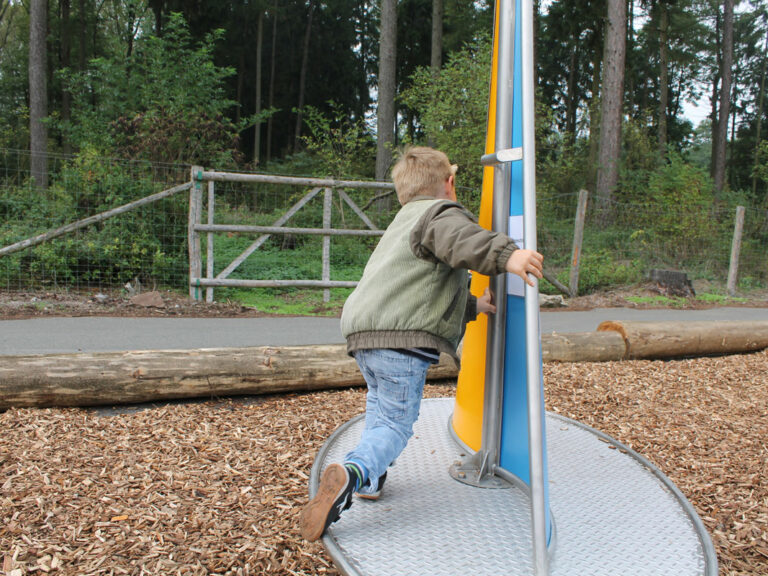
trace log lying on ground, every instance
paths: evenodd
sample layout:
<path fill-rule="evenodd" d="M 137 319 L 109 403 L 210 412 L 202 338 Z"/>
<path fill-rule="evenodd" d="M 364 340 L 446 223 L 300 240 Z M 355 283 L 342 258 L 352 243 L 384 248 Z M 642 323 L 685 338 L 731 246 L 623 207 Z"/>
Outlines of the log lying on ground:
<path fill-rule="evenodd" d="M 83 406 L 136 403 L 149 401 L 302 391 L 358 386 L 365 384 L 354 360 L 348 356 L 344 345 L 312 346 L 118 352 L 110 353 L 11 356 L 0 356 L 0 409 L 11 407 Z M 456 377 L 456 368 L 448 357 L 430 369 L 429 378 L 442 379 Z"/>
<path fill-rule="evenodd" d="M 605 321 L 598 326 L 598 332 L 614 332 L 620 334 L 625 342 L 626 348 L 625 359 L 642 359 L 682 357 L 689 357 L 750 352 L 768 348 L 768 322 L 633 322 Z"/>
<path fill-rule="evenodd" d="M 180 399 L 306 391 L 364 385 L 363 380 L 353 359 L 346 355 L 346 345 L 150 351 L 55 355 L 0 356 L 0 409 L 15 407 L 77 406 L 111 405 Z M 768 322 L 740 323 L 707 322 L 681 323 L 610 322 L 601 324 L 598 332 L 542 335 L 542 357 L 545 362 L 575 362 L 620 360 L 626 358 L 656 358 L 745 352 L 768 348 Z M 428 380 L 456 378 L 457 371 L 453 361 L 444 355 L 440 363 L 429 369 Z"/>

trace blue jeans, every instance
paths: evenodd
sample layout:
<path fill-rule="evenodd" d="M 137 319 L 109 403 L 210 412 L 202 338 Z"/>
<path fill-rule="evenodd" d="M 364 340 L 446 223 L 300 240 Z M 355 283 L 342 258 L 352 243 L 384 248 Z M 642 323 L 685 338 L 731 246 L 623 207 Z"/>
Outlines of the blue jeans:
<path fill-rule="evenodd" d="M 371 349 L 355 351 L 355 359 L 368 386 L 366 405 L 365 426 L 358 444 L 345 458 L 345 462 L 353 462 L 362 467 L 366 479 L 378 479 L 402 452 L 413 433 L 413 425 L 418 417 L 429 361 L 413 355 L 390 349 Z"/>

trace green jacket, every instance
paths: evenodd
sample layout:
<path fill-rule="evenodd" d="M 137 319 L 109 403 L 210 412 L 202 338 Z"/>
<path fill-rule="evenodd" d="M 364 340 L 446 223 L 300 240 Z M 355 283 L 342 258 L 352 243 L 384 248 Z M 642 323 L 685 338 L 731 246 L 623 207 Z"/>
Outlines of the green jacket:
<path fill-rule="evenodd" d="M 486 275 L 493 275 L 504 272 L 507 260 L 516 247 L 508 236 L 481 228 L 471 213 L 457 203 L 425 196 L 416 198 L 403 206 L 387 229 L 368 262 L 358 285 L 346 301 L 342 314 L 341 327 L 350 354 L 359 349 L 388 348 L 433 348 L 449 354 L 457 360 L 456 349 L 466 320 L 473 320 L 476 316 L 475 299 L 469 295 L 466 270 L 471 269 Z"/>

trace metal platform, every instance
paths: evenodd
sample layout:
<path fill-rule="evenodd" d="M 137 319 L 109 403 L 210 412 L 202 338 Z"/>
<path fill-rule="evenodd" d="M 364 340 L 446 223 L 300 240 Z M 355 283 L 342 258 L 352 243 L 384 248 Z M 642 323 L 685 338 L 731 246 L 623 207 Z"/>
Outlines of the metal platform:
<path fill-rule="evenodd" d="M 375 502 L 357 499 L 322 539 L 337 567 L 348 575 L 532 575 L 529 497 L 524 485 L 502 490 L 476 488 L 451 479 L 447 470 L 462 453 L 448 428 L 454 399 L 424 400 L 413 438 L 390 472 L 381 498 Z M 679 490 L 654 465 L 609 437 L 569 419 L 548 412 L 546 419 L 550 485 L 550 503 L 555 532 L 549 547 L 549 575 L 717 576 L 717 561 L 712 543 L 695 511 Z M 310 475 L 310 496 L 315 494 L 321 471 L 330 463 L 343 461 L 344 455 L 356 444 L 364 423 L 360 416 L 339 427 L 320 450 Z"/>

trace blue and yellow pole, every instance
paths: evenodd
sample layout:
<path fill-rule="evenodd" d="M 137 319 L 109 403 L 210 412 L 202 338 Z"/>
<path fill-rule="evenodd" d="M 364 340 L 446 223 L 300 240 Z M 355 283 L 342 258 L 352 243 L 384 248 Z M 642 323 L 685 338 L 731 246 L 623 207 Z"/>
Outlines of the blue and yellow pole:
<path fill-rule="evenodd" d="M 546 574 L 546 547 L 551 535 L 548 501 L 543 396 L 539 324 L 538 286 L 530 287 L 517 277 L 499 277 L 492 279 L 473 273 L 471 292 L 478 297 L 490 285 L 496 296 L 497 314 L 489 320 L 483 317 L 468 325 L 465 336 L 452 425 L 457 437 L 472 450 L 484 452 L 487 472 L 512 474 L 527 484 L 531 492 L 534 557 L 537 574 Z M 490 101 L 488 118 L 484 175 L 479 219 L 482 226 L 507 233 L 522 247 L 536 250 L 533 30 L 532 0 L 498 0 L 495 15 Z"/>

